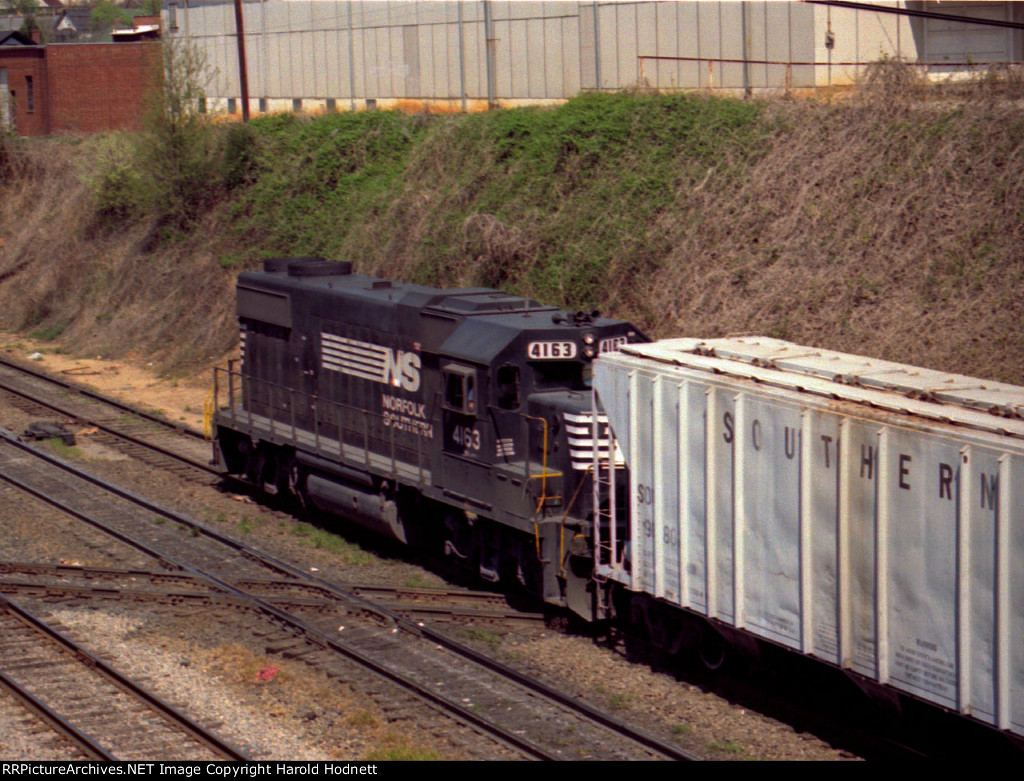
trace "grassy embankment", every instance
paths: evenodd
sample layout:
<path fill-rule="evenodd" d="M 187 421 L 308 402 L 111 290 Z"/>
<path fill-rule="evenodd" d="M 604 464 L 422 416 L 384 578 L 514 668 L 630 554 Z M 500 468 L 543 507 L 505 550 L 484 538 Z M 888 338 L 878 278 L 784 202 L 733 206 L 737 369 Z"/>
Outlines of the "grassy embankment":
<path fill-rule="evenodd" d="M 516 110 L 452 117 L 377 112 L 306 118 L 270 116 L 243 126 L 212 126 L 184 152 L 156 156 L 148 136 L 11 142 L 0 172 L 0 327 L 43 335 L 70 349 L 111 354 L 130 349 L 154 356 L 165 367 L 195 366 L 230 349 L 236 338 L 232 294 L 234 275 L 271 255 L 315 255 L 352 260 L 357 270 L 431 285 L 493 285 L 573 308 L 593 308 L 632 320 L 653 336 L 763 333 L 795 341 L 1024 384 L 1024 114 L 1001 93 L 978 87 L 954 100 L 888 88 L 834 104 L 778 99 L 750 102 L 704 96 L 585 95 L 556 110 Z"/>

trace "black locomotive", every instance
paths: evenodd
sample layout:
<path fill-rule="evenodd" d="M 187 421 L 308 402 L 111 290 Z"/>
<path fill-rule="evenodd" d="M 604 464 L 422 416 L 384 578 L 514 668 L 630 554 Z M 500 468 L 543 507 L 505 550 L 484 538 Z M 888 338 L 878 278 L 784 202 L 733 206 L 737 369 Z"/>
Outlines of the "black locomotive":
<path fill-rule="evenodd" d="M 222 466 L 273 493 L 290 492 L 302 501 L 416 545 L 431 546 L 465 562 L 486 579 L 517 581 L 548 601 L 593 619 L 596 600 L 592 582 L 592 469 L 596 449 L 607 448 L 608 439 L 595 430 L 589 382 L 590 364 L 597 355 L 646 338 L 627 322 L 543 306 L 534 301 L 485 288 L 441 290 L 354 274 L 348 262 L 284 258 L 267 261 L 263 271 L 240 274 L 236 293 L 242 344 L 241 366 L 217 373 L 218 394 L 228 393 L 228 403 L 215 413 L 215 453 Z"/>

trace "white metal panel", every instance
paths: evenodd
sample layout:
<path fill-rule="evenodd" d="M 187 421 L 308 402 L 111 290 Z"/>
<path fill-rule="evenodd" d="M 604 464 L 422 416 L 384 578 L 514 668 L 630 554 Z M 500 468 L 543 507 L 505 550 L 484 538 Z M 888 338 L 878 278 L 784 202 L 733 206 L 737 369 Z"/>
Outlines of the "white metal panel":
<path fill-rule="evenodd" d="M 721 42 L 722 31 L 721 8 L 719 4 L 696 2 L 697 13 L 696 22 L 698 57 L 707 58 L 719 58 L 723 57 Z M 700 87 L 705 88 L 722 86 L 721 67 L 719 63 L 713 63 L 709 71 L 702 62 L 699 69 Z"/>
<path fill-rule="evenodd" d="M 734 511 L 734 445 L 737 435 L 735 392 L 721 386 L 709 386 L 708 430 L 705 438 L 708 457 L 705 474 L 708 482 L 706 489 L 707 513 L 708 615 L 729 621 L 734 618 L 734 553 L 733 549 L 735 516 Z"/>
<path fill-rule="evenodd" d="M 801 634 L 802 650 L 838 664 L 838 591 L 839 469 L 840 422 L 835 415 L 804 409 L 802 424 L 800 492 L 801 498 L 801 609 L 802 621 Z"/>
<path fill-rule="evenodd" d="M 575 96 L 582 89 L 581 76 L 581 61 L 583 54 L 583 50 L 581 46 L 580 16 L 567 16 L 560 19 L 561 31 L 562 73 L 558 76 L 563 95 Z"/>
<path fill-rule="evenodd" d="M 634 84 L 640 85 L 639 57 L 646 54 L 658 54 L 658 25 L 659 21 L 658 6 L 654 4 L 640 3 L 635 6 L 635 36 L 632 48 L 635 61 L 633 66 L 635 70 Z M 648 63 L 646 76 L 651 86 L 657 86 L 657 71 L 659 62 Z"/>
<path fill-rule="evenodd" d="M 754 634 L 848 668 L 883 684 L 1024 735 L 1024 599 L 1024 429 L 1017 421 L 978 411 L 973 393 L 955 403 L 906 398 L 934 386 L 936 373 L 755 338 L 708 341 L 676 340 L 626 347 L 595 362 L 595 386 L 616 436 L 629 442 L 623 449 L 630 469 L 635 583 L 659 599 L 711 615 Z M 1022 389 L 958 377 L 957 384 L 985 388 L 995 409 L 1006 411 Z"/>
<path fill-rule="evenodd" d="M 885 606 L 888 632 L 884 662 L 893 685 L 949 707 L 956 705 L 957 599 L 956 555 L 957 551 L 957 510 L 952 494 L 952 478 L 960 456 L 957 444 L 892 426 L 886 427 L 883 449 L 880 453 L 879 491 L 888 502 L 887 567 L 880 567 L 881 582 L 888 587 Z"/>
<path fill-rule="evenodd" d="M 608 29 L 607 39 L 613 36 L 616 42 L 616 82 L 613 88 L 620 89 L 636 86 L 639 80 L 638 47 L 639 32 L 638 25 L 639 3 L 619 3 L 613 5 L 616 11 L 614 27 Z"/>
<path fill-rule="evenodd" d="M 370 71 L 373 75 L 374 92 L 369 97 L 385 98 L 395 96 L 394 79 L 396 70 L 400 72 L 404 65 L 404 53 L 403 48 L 394 53 L 391 48 L 391 38 L 389 29 L 382 26 L 366 31 L 367 40 L 372 41 L 374 60 L 370 67 Z"/>
<path fill-rule="evenodd" d="M 530 98 L 540 98 L 545 97 L 546 66 L 548 55 L 545 33 L 545 20 L 541 18 L 534 18 L 524 21 L 525 35 L 525 45 L 516 65 L 527 74 L 526 96 Z"/>
<path fill-rule="evenodd" d="M 744 533 L 737 538 L 737 561 L 742 561 L 743 587 L 738 596 L 741 600 L 744 625 L 763 636 L 794 647 L 800 646 L 800 588 L 801 576 L 800 493 L 801 411 L 791 405 L 780 405 L 753 394 L 742 394 L 742 415 L 737 415 L 738 442 L 737 452 L 743 459 L 742 472 L 737 465 L 735 484 L 740 493 L 736 509 L 743 519 L 737 525 Z"/>
<path fill-rule="evenodd" d="M 646 592 L 656 594 L 655 563 L 657 540 L 654 524 L 654 494 L 657 477 L 655 472 L 653 431 L 654 405 L 652 378 L 639 372 L 632 372 L 630 390 L 632 402 L 630 413 L 632 417 L 630 447 L 627 456 L 629 463 L 634 464 L 636 477 L 631 481 L 631 525 L 635 533 L 631 537 L 632 548 L 631 561 L 634 578 L 634 587 Z"/>
<path fill-rule="evenodd" d="M 496 98 L 514 97 L 517 84 L 514 80 L 515 75 L 515 60 L 517 51 L 513 47 L 513 23 L 506 21 L 502 21 L 495 19 L 492 24 L 493 33 L 495 37 L 494 48 L 494 61 Z M 486 62 L 486 50 L 483 58 Z M 519 73 L 519 79 L 524 78 Z M 486 77 L 486 68 L 484 72 Z"/>
<path fill-rule="evenodd" d="M 439 25 L 434 25 L 427 27 L 420 26 L 420 34 L 421 70 L 420 90 L 423 97 L 435 97 L 447 94 L 447 75 L 446 71 L 447 53 L 447 46 L 445 26 Z"/>
<path fill-rule="evenodd" d="M 679 397 L 680 416 L 679 423 L 679 473 L 676 479 L 678 484 L 677 492 L 682 508 L 678 516 L 683 525 L 679 538 L 684 550 L 683 554 L 685 585 L 680 604 L 703 613 L 708 613 L 707 546 L 707 498 L 704 488 L 706 483 L 707 419 L 708 413 L 706 388 L 696 383 L 684 381 Z"/>
<path fill-rule="evenodd" d="M 745 4 L 741 2 L 719 4 L 720 14 L 720 27 L 719 52 L 716 56 L 732 60 L 739 60 L 744 58 L 744 51 L 742 31 L 744 27 Z M 716 67 L 716 74 L 721 74 L 719 82 L 714 85 L 720 87 L 739 88 L 743 86 L 743 65 L 739 63 L 726 63 Z"/>
<path fill-rule="evenodd" d="M 676 49 L 672 54 L 682 57 L 701 57 L 701 39 L 698 10 L 702 3 L 682 2 L 675 5 L 676 22 L 675 27 Z M 704 64 L 696 62 L 680 62 L 675 74 L 680 88 L 693 89 L 705 84 L 707 70 Z"/>
<path fill-rule="evenodd" d="M 520 19 L 505 23 L 496 23 L 494 28 L 504 31 L 500 34 L 508 44 L 501 47 L 500 51 L 504 54 L 505 58 L 499 57 L 498 73 L 509 71 L 509 92 L 504 92 L 499 88 L 499 95 L 503 97 L 507 96 L 513 98 L 525 98 L 529 96 L 529 71 L 527 66 L 529 49 L 527 36 L 528 22 Z"/>
<path fill-rule="evenodd" d="M 1024 458 L 1015 458 L 1005 454 L 1000 457 L 999 483 L 1004 487 L 997 498 L 997 603 L 996 607 L 997 641 L 997 698 L 998 726 L 1011 730 L 1018 734 L 1024 734 L 1024 644 L 1020 640 L 1024 635 L 1024 600 L 1020 596 L 1024 591 L 1024 490 Z M 1006 486 L 1013 486 L 1012 490 L 1006 490 Z"/>
<path fill-rule="evenodd" d="M 544 80 L 542 97 L 551 99 L 557 98 L 566 93 L 565 77 L 569 70 L 566 66 L 565 36 L 564 31 L 565 20 L 560 18 L 545 19 L 543 28 L 545 45 L 544 60 Z"/>
<path fill-rule="evenodd" d="M 1012 44 L 1009 29 L 936 19 L 924 19 L 925 61 L 932 63 L 970 63 L 1003 62 L 1011 59 Z M 942 3 L 941 12 L 945 14 L 997 21 L 1009 21 L 1010 5 L 1004 2 L 963 2 L 959 3 Z"/>
<path fill-rule="evenodd" d="M 596 45 L 598 50 L 596 55 L 600 68 L 600 82 L 597 86 L 598 89 L 615 89 L 621 86 L 618 61 L 619 35 L 615 32 L 619 30 L 617 4 L 613 3 L 604 4 L 598 3 L 596 7 Z"/>
<path fill-rule="evenodd" d="M 468 97 L 479 96 L 486 96 L 485 38 L 484 23 L 480 21 L 470 23 L 464 20 L 463 31 L 463 41 L 465 49 L 466 73 L 466 80 L 465 89 Z"/>
<path fill-rule="evenodd" d="M 654 594 L 678 605 L 681 600 L 680 534 L 679 515 L 679 488 L 677 460 L 679 455 L 679 383 L 660 375 L 654 380 L 653 413 L 653 466 L 655 471 L 652 496 L 655 527 L 654 534 L 658 555 Z"/>

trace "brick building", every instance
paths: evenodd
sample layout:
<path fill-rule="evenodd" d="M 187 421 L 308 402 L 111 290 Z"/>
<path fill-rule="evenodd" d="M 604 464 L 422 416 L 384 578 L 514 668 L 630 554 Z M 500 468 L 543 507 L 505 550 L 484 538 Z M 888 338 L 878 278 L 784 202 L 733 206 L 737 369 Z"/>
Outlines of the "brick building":
<path fill-rule="evenodd" d="M 61 132 L 94 132 L 118 129 L 135 129 L 140 128 L 148 96 L 155 85 L 161 62 L 161 42 L 150 40 L 127 42 L 38 45 L 19 33 L 0 33 L 0 124 L 24 136 L 35 136 Z"/>

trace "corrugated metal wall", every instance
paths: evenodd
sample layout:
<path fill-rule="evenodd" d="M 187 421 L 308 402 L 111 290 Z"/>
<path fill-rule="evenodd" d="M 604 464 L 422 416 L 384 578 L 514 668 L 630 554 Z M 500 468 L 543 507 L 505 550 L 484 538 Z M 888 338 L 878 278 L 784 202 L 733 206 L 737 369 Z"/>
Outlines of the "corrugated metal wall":
<path fill-rule="evenodd" d="M 490 99 L 504 104 L 561 101 L 588 89 L 617 90 L 640 86 L 660 89 L 784 89 L 850 82 L 858 68 L 847 63 L 871 61 L 889 55 L 917 61 L 921 37 L 912 20 L 894 15 L 787 2 L 537 2 L 521 0 L 465 0 L 449 2 L 398 0 L 252 0 L 243 3 L 252 108 L 291 108 L 295 99 L 311 102 L 333 100 L 338 108 L 393 105 L 405 101 L 464 109 L 485 107 Z M 177 36 L 189 38 L 205 51 L 216 74 L 209 92 L 215 103 L 240 96 L 233 2 L 178 0 L 165 6 L 166 23 Z M 828 30 L 834 32 L 835 48 L 824 45 Z"/>

